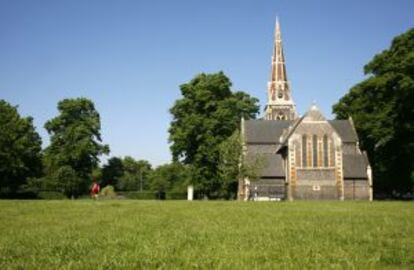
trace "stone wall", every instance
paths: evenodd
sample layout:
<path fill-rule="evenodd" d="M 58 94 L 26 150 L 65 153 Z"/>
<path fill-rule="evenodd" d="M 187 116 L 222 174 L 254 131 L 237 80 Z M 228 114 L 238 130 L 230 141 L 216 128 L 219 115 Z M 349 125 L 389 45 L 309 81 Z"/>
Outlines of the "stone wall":
<path fill-rule="evenodd" d="M 353 179 L 345 179 L 344 182 L 344 192 L 345 200 L 368 200 L 370 199 L 370 195 L 369 184 L 367 180 Z"/>
<path fill-rule="evenodd" d="M 338 200 L 339 198 L 337 190 L 337 187 L 334 185 L 298 185 L 295 190 L 293 194 L 294 201 L 295 200 Z"/>
<path fill-rule="evenodd" d="M 297 178 L 298 184 L 305 180 L 313 180 L 317 181 L 322 180 L 326 180 L 331 181 L 334 186 L 335 182 L 335 169 L 333 168 L 307 169 L 303 169 L 297 168 Z"/>
<path fill-rule="evenodd" d="M 295 132 L 291 137 L 291 145 L 295 146 L 295 173 L 296 181 L 292 186 L 291 196 L 293 200 L 301 199 L 308 200 L 337 200 L 343 198 L 342 194 L 343 190 L 342 185 L 342 143 L 340 138 L 334 129 L 327 121 L 318 118 L 314 121 L 311 119 L 303 122 L 296 128 Z M 306 146 L 302 145 L 304 136 L 306 134 Z M 349 150 L 355 149 L 355 145 L 350 145 Z M 326 146 L 324 146 L 324 139 L 326 136 Z M 290 152 L 292 147 L 289 147 Z"/>
<path fill-rule="evenodd" d="M 262 178 L 261 180 L 255 181 L 250 184 L 250 191 L 249 193 L 251 198 L 249 199 L 253 199 L 259 197 L 267 197 L 271 199 L 275 199 L 276 198 L 281 199 L 285 199 L 285 180 L 283 179 L 267 178 Z"/>
<path fill-rule="evenodd" d="M 339 198 L 335 178 L 335 171 L 334 167 L 329 169 L 296 169 L 297 179 L 296 186 L 294 190 L 292 195 L 293 199 L 320 200 L 326 199 L 329 200 L 335 200 Z"/>

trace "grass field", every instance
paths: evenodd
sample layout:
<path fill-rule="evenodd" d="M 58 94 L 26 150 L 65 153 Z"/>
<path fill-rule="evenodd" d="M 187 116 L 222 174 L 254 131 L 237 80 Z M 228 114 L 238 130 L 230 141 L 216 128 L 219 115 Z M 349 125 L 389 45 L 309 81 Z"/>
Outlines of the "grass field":
<path fill-rule="evenodd" d="M 208 269 L 282 269 L 286 268 L 305 269 L 414 269 L 414 202 L 291 202 L 273 203 L 154 201 L 82 201 L 0 201 L 0 269 L 146 269 L 150 268 L 179 269 L 197 268 Z"/>

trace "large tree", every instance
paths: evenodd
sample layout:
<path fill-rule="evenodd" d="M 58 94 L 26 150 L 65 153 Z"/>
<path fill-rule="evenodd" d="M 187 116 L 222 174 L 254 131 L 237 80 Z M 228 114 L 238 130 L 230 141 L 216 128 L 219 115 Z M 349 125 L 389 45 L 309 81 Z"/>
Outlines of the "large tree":
<path fill-rule="evenodd" d="M 133 190 L 137 191 L 138 190 L 142 191 L 148 188 L 149 182 L 149 178 L 152 171 L 151 165 L 148 161 L 144 160 L 135 160 L 134 158 L 127 156 L 122 160 L 123 168 L 123 174 L 118 181 L 117 187 L 121 190 Z"/>
<path fill-rule="evenodd" d="M 414 180 L 414 42 L 414 28 L 394 39 L 390 48 L 377 55 L 365 66 L 364 71 L 368 78 L 354 86 L 338 103 L 333 106 L 333 110 L 339 120 L 352 116 L 360 139 L 362 148 L 368 151 L 369 156 L 374 172 L 374 188 L 376 192 L 382 192 L 390 193 L 394 191 L 405 192 L 412 191 Z"/>
<path fill-rule="evenodd" d="M 169 131 L 170 135 L 171 149 L 174 161 L 181 161 L 187 164 L 191 164 L 192 172 L 192 176 L 196 189 L 204 193 L 208 196 L 216 196 L 221 186 L 220 178 L 218 172 L 219 155 L 218 146 L 232 134 L 239 127 L 241 117 L 250 118 L 254 118 L 259 111 L 258 100 L 243 92 L 232 92 L 230 88 L 231 84 L 230 80 L 221 72 L 213 74 L 201 74 L 197 76 L 189 82 L 180 86 L 182 98 L 176 101 L 174 105 L 170 110 L 173 117 Z"/>
<path fill-rule="evenodd" d="M 91 100 L 84 98 L 76 98 L 74 99 L 64 99 L 58 103 L 59 115 L 46 123 L 45 127 L 49 134 L 51 142 L 45 151 L 45 160 L 48 177 L 49 176 L 61 185 L 68 196 L 75 196 L 86 191 L 90 183 L 90 179 L 92 171 L 97 165 L 99 160 L 99 156 L 109 152 L 109 147 L 102 144 L 100 131 L 101 127 L 99 114 L 95 108 L 94 104 Z M 62 186 L 63 182 L 71 182 Z"/>
<path fill-rule="evenodd" d="M 185 193 L 187 186 L 189 183 L 190 174 L 189 167 L 178 162 L 173 162 L 173 163 L 162 165 L 158 167 L 151 173 L 149 186 L 151 190 L 160 193 L 166 192 L 179 193 Z"/>
<path fill-rule="evenodd" d="M 4 191 L 13 192 L 17 191 L 20 186 L 25 183 L 28 177 L 38 177 L 42 170 L 41 157 L 41 140 L 33 125 L 33 119 L 30 117 L 21 117 L 16 108 L 4 100 L 0 100 L 0 191 Z"/>
<path fill-rule="evenodd" d="M 101 184 L 103 187 L 109 185 L 116 186 L 118 183 L 119 179 L 123 176 L 124 172 L 124 168 L 122 159 L 118 157 L 112 157 L 108 160 L 107 164 L 104 165 L 102 169 L 102 177 Z"/>

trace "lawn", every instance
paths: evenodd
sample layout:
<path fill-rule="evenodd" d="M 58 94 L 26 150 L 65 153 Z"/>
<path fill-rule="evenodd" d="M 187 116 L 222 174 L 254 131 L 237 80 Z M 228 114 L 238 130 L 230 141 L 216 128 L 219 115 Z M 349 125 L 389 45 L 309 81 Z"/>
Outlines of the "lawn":
<path fill-rule="evenodd" d="M 332 269 L 414 269 L 414 202 L 266 202 L 262 203 L 236 202 L 136 201 L 132 200 L 110 201 L 0 201 L 0 269 L 146 269 L 150 268 L 179 269 L 197 268 L 208 269 L 249 269 L 253 268 L 268 269 L 295 268 Z"/>

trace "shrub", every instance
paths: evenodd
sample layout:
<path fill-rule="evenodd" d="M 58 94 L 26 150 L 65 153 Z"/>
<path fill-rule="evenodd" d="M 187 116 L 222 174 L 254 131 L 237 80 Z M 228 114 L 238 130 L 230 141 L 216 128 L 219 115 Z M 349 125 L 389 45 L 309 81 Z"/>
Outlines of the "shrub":
<path fill-rule="evenodd" d="M 166 193 L 166 199 L 169 200 L 186 200 L 187 198 L 187 193 Z"/>
<path fill-rule="evenodd" d="M 126 198 L 130 199 L 145 200 L 152 200 L 157 199 L 156 194 L 153 192 L 124 192 L 123 194 Z"/>
<path fill-rule="evenodd" d="M 115 191 L 114 192 L 114 187 L 110 185 L 106 186 L 101 190 L 101 191 L 99 195 L 100 198 L 108 199 L 112 199 L 116 198 L 117 195 Z"/>
<path fill-rule="evenodd" d="M 18 200 L 27 199 L 35 199 L 37 198 L 37 194 L 35 192 L 29 191 L 18 191 L 14 192 L 10 191 L 0 191 L 0 199 L 20 199 Z"/>
<path fill-rule="evenodd" d="M 37 194 L 37 198 L 39 199 L 52 200 L 59 200 L 66 199 L 66 196 L 62 193 L 54 191 L 41 191 Z"/>

